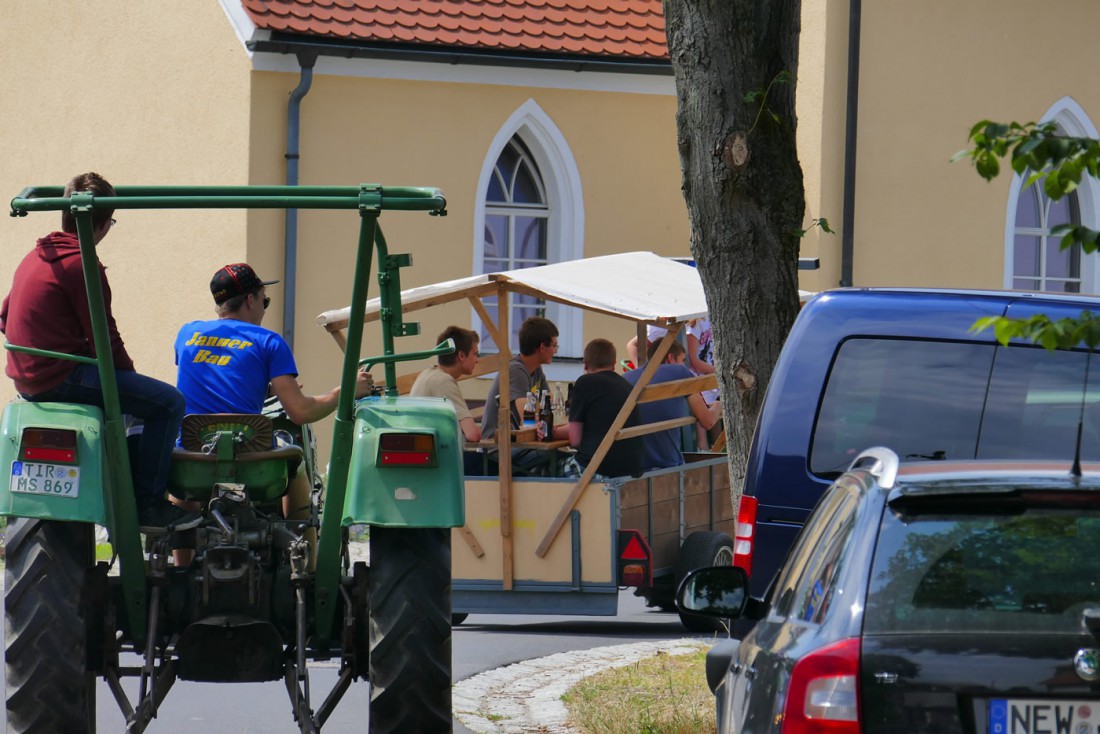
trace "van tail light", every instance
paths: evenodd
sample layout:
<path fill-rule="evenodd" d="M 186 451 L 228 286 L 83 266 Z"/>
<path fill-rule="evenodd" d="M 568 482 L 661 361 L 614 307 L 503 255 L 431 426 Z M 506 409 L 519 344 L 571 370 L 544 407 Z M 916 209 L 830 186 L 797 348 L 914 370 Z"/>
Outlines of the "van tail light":
<path fill-rule="evenodd" d="M 66 429 L 26 428 L 22 434 L 19 455 L 22 461 L 70 464 L 78 464 L 77 447 L 77 434 L 76 430 Z"/>
<path fill-rule="evenodd" d="M 757 510 L 757 498 L 743 495 L 740 499 L 734 542 L 734 565 L 741 568 L 751 577 L 753 551 L 754 547 Z"/>
<path fill-rule="evenodd" d="M 639 530 L 622 529 L 617 532 L 617 555 L 618 585 L 628 587 L 639 587 L 646 588 L 652 586 L 652 552 Z"/>
<path fill-rule="evenodd" d="M 430 433 L 386 433 L 379 436 L 377 465 L 391 467 L 436 467 L 436 453 L 435 436 Z"/>
<path fill-rule="evenodd" d="M 808 653 L 795 664 L 790 677 L 781 730 L 782 734 L 859 734 L 861 727 L 859 716 L 858 674 L 860 654 L 860 638 L 848 638 Z"/>

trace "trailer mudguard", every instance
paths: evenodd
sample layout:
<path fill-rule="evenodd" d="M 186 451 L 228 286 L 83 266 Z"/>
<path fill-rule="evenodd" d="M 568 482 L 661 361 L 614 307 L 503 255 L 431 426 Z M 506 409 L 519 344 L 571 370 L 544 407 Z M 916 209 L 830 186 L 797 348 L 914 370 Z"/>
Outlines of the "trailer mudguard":
<path fill-rule="evenodd" d="M 85 405 L 16 400 L 6 406 L 0 419 L 0 466 L 6 475 L 0 482 L 0 515 L 107 524 L 104 489 L 103 413 L 98 407 Z M 60 461 L 48 452 L 21 453 L 24 431 L 35 428 L 74 431 L 76 436 L 75 457 L 70 461 Z"/>
<path fill-rule="evenodd" d="M 437 398 L 387 396 L 363 399 L 356 405 L 354 440 L 342 525 L 367 524 L 388 527 L 457 527 L 464 524 L 464 490 L 462 460 L 462 441 L 453 406 L 448 400 Z"/>

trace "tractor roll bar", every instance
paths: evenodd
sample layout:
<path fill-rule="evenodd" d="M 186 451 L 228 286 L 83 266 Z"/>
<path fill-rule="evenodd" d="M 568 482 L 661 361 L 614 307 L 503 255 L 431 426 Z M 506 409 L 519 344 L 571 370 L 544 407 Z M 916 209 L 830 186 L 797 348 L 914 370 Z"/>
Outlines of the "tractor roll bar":
<path fill-rule="evenodd" d="M 123 186 L 116 187 L 117 196 L 91 198 L 92 209 L 185 209 L 189 208 L 358 209 L 425 211 L 438 215 L 446 214 L 446 201 L 440 189 L 424 187 L 385 187 L 373 184 L 358 186 Z M 24 189 L 10 204 L 11 216 L 26 216 L 28 212 L 70 209 L 73 204 L 71 198 L 64 196 L 64 186 L 33 186 Z"/>

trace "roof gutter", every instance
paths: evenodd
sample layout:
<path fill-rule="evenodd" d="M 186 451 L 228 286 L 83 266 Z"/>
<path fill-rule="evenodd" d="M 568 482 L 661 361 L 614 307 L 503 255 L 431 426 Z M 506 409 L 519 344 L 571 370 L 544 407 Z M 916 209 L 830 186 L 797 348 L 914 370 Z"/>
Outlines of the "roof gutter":
<path fill-rule="evenodd" d="M 346 41 L 335 39 L 274 32 L 268 37 L 251 40 L 245 44 L 250 51 L 286 54 L 309 52 L 318 55 L 346 58 L 363 58 L 425 62 L 454 65 L 515 66 L 583 72 L 609 72 L 669 76 L 673 74 L 669 59 L 629 59 L 563 54 L 527 54 L 445 46 Z"/>
<path fill-rule="evenodd" d="M 842 237 L 840 286 L 844 287 L 853 286 L 855 181 L 856 173 L 857 126 L 859 82 L 860 40 L 861 30 L 861 0 L 849 0 L 849 28 L 846 109 L 844 167 L 842 215 L 843 220 Z"/>
<path fill-rule="evenodd" d="M 311 88 L 313 71 L 317 56 L 315 52 L 303 50 L 297 53 L 300 70 L 300 82 L 290 95 L 287 115 L 286 186 L 297 186 L 299 182 L 300 128 L 301 102 Z M 283 337 L 293 350 L 295 328 L 298 222 L 298 210 L 289 208 L 285 210 L 284 261 Z"/>

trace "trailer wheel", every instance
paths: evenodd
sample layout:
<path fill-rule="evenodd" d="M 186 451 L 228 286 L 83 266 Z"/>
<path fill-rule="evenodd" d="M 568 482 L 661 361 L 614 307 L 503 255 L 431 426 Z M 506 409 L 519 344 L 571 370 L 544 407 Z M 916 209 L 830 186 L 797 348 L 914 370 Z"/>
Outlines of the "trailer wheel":
<path fill-rule="evenodd" d="M 87 638 L 87 614 L 94 618 L 104 610 L 86 610 L 82 599 L 87 574 L 94 561 L 94 526 L 90 524 L 21 518 L 11 520 L 7 538 L 4 600 L 5 612 L 5 654 L 7 685 L 6 703 L 9 732 L 63 732 L 77 734 L 94 734 L 96 726 L 95 675 L 86 670 Z"/>
<path fill-rule="evenodd" d="M 370 534 L 370 654 L 369 663 L 371 690 L 369 728 L 371 734 L 395 732 L 452 732 L 451 691 L 451 529 L 403 529 L 372 527 Z"/>
<path fill-rule="evenodd" d="M 690 533 L 681 547 L 676 565 L 675 588 L 677 592 L 680 584 L 690 571 L 699 568 L 722 565 L 727 566 L 733 564 L 733 544 L 731 538 L 723 533 L 711 531 Z M 718 629 L 721 623 L 713 618 L 680 612 L 679 616 L 684 627 L 691 632 L 709 632 Z"/>

